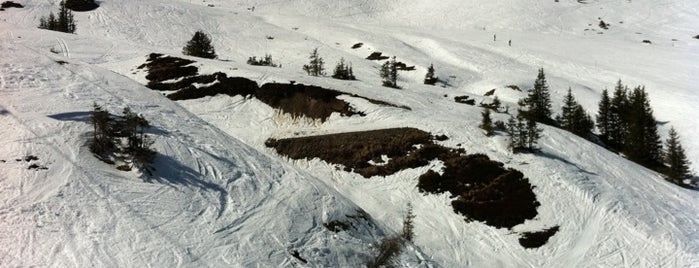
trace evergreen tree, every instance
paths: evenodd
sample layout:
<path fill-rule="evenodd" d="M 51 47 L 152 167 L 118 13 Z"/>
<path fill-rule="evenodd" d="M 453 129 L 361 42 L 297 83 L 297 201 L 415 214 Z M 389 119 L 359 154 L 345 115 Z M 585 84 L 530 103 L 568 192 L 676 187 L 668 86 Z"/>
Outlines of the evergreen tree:
<path fill-rule="evenodd" d="M 536 121 L 527 118 L 526 123 L 526 135 L 527 149 L 531 152 L 538 150 L 537 145 L 539 140 L 541 136 L 542 129 L 538 127 Z"/>
<path fill-rule="evenodd" d="M 601 140 L 606 143 L 609 142 L 609 138 L 612 127 L 611 124 L 611 102 L 606 88 L 602 93 L 602 97 L 599 103 L 598 108 L 598 112 L 596 116 L 596 122 L 597 120 L 596 126 L 599 131 Z"/>
<path fill-rule="evenodd" d="M 643 87 L 636 87 L 629 96 L 628 111 L 627 117 L 628 131 L 624 141 L 624 152 L 630 160 L 650 168 L 654 168 L 660 165 L 662 145 L 657 130 L 656 121 L 645 90 Z"/>
<path fill-rule="evenodd" d="M 182 52 L 183 54 L 197 57 L 213 59 L 217 58 L 214 47 L 212 45 L 210 36 L 200 30 L 195 32 L 195 33 L 190 41 L 188 41 Z"/>
<path fill-rule="evenodd" d="M 575 99 L 569 87 L 567 94 L 564 99 L 564 103 L 561 114 L 556 117 L 558 124 L 561 128 L 579 136 L 587 138 L 592 129 L 594 124 L 590 116 L 586 113 L 584 109 Z"/>
<path fill-rule="evenodd" d="M 309 57 L 310 61 L 308 65 L 303 65 L 303 70 L 307 72 L 308 75 L 315 76 L 323 76 L 325 75 L 324 62 L 323 58 L 319 56 L 318 52 L 318 48 L 315 48 L 311 53 Z"/>
<path fill-rule="evenodd" d="M 151 164 L 152 164 L 155 153 L 150 147 L 153 142 L 145 133 L 145 129 L 150 126 L 148 121 L 143 117 L 132 112 L 127 106 L 123 112 L 123 119 L 122 126 L 123 124 L 122 134 L 127 140 L 127 147 L 124 148 L 124 153 L 131 155 L 131 161 L 133 165 L 145 171 L 151 176 L 152 169 Z"/>
<path fill-rule="evenodd" d="M 76 29 L 74 18 L 72 11 L 65 6 L 65 2 L 61 0 L 58 16 L 57 18 L 52 11 L 48 17 L 44 17 L 40 18 L 39 28 L 44 29 L 63 32 L 70 33 L 74 33 Z"/>
<path fill-rule="evenodd" d="M 68 33 L 74 33 L 75 31 L 76 26 L 75 28 L 74 18 L 71 10 L 68 9 L 64 1 L 60 2 L 60 6 L 57 24 L 58 29 L 56 30 Z"/>
<path fill-rule="evenodd" d="M 609 145 L 613 148 L 619 150 L 623 149 L 625 142 L 624 138 L 627 136 L 628 128 L 627 122 L 628 122 L 627 116 L 629 112 L 627 111 L 629 101 L 627 96 L 628 88 L 622 84 L 621 80 L 619 80 L 614 91 L 609 110 L 609 135 L 608 133 Z"/>
<path fill-rule="evenodd" d="M 677 183 L 682 183 L 682 180 L 691 176 L 689 169 L 689 162 L 687 159 L 684 151 L 679 140 L 679 136 L 673 127 L 669 132 L 669 136 L 665 143 L 666 151 L 664 157 L 664 161 L 667 166 L 666 175 L 672 180 Z"/>
<path fill-rule="evenodd" d="M 385 62 L 382 66 L 380 70 L 380 76 L 383 80 L 383 86 L 395 88 L 399 88 L 397 84 L 398 75 L 397 70 L 396 59 L 394 55 L 390 60 Z"/>
<path fill-rule="evenodd" d="M 434 85 L 438 80 L 438 77 L 435 76 L 435 70 L 433 66 L 433 64 L 431 64 L 428 68 L 426 75 L 424 79 L 424 84 L 430 85 Z"/>
<path fill-rule="evenodd" d="M 479 127 L 485 130 L 486 136 L 492 136 L 493 134 L 493 128 L 491 116 L 490 111 L 490 109 L 486 108 L 484 108 L 481 114 L 482 114 L 482 122 Z"/>
<path fill-rule="evenodd" d="M 337 79 L 346 80 L 355 80 L 356 78 L 354 77 L 352 69 L 350 65 L 345 64 L 344 58 L 341 58 L 334 70 L 332 77 Z"/>
<path fill-rule="evenodd" d="M 411 203 L 408 203 L 407 211 L 403 221 L 403 228 L 401 236 L 407 241 L 411 241 L 412 242 L 415 236 L 414 225 L 414 220 L 415 216 L 413 212 L 413 207 Z"/>
<path fill-rule="evenodd" d="M 95 103 L 93 103 L 93 110 L 90 114 L 90 121 L 93 127 L 93 135 L 90 144 L 90 148 L 92 152 L 98 155 L 103 156 L 113 149 L 115 145 L 115 137 L 112 128 L 110 114 Z"/>
<path fill-rule="evenodd" d="M 528 95 L 522 102 L 527 108 L 523 115 L 527 118 L 538 122 L 549 124 L 554 123 L 551 119 L 551 103 L 549 89 L 546 80 L 543 68 L 540 68 L 538 74 L 536 81 L 535 79 L 534 87 L 529 93 Z"/>

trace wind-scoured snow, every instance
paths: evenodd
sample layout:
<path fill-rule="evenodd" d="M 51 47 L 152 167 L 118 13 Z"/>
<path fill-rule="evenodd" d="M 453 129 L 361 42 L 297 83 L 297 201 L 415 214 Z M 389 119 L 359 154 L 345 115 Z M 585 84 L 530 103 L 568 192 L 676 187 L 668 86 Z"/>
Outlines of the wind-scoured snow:
<path fill-rule="evenodd" d="M 133 1 L 102 1 L 95 11 L 76 13 L 76 35 L 36 29 L 40 17 L 56 10 L 58 1 L 21 1 L 25 8 L 0 10 L 0 161 L 0 222 L 0 266 L 81 267 L 291 267 L 360 267 L 372 254 L 370 244 L 384 236 L 399 232 L 408 201 L 415 206 L 416 239 L 402 259 L 404 266 L 489 267 L 695 267 L 699 261 L 699 193 L 666 182 L 662 176 L 562 130 L 544 126 L 540 154 L 510 154 L 505 136 L 486 137 L 478 127 L 481 108 L 454 102 L 453 96 L 467 95 L 479 101 L 491 102 L 482 95 L 491 89 L 514 110 L 516 101 L 527 94 L 506 87 L 531 88 L 538 68 L 545 68 L 556 112 L 568 87 L 589 113 L 595 114 L 602 89 L 612 89 L 618 79 L 630 86 L 645 85 L 663 138 L 672 125 L 678 130 L 694 170 L 699 169 L 699 125 L 694 117 L 699 113 L 699 40 L 691 38 L 699 33 L 699 4 L 690 0 L 664 1 L 641 0 L 627 1 L 427 1 L 423 0 L 337 1 Z M 453 212 L 448 195 L 422 195 L 416 188 L 417 178 L 429 169 L 438 169 L 442 163 L 402 171 L 387 177 L 363 178 L 316 159 L 289 161 L 264 146 L 265 139 L 384 128 L 413 127 L 450 137 L 443 145 L 465 148 L 468 153 L 483 153 L 522 172 L 531 181 L 540 204 L 538 217 L 510 230 L 493 228 L 479 222 L 468 222 Z M 197 29 L 210 34 L 220 60 L 191 58 L 202 74 L 220 71 L 264 83 L 296 81 L 407 106 L 412 110 L 375 105 L 359 98 L 340 96 L 367 116 L 341 117 L 335 114 L 325 122 L 288 118 L 253 98 L 222 96 L 175 102 L 143 86 L 146 74 L 138 68 L 152 51 L 182 57 L 181 48 Z M 94 158 L 86 146 L 91 128 L 88 122 L 93 101 L 115 114 L 127 106 L 150 121 L 157 153 L 155 175 L 147 182 L 135 172 L 123 172 Z M 330 72 L 341 56 L 352 63 L 358 82 L 306 76 L 301 68 L 313 48 L 318 48 Z M 399 90 L 382 87 L 378 72 L 381 62 L 363 59 L 376 50 L 418 69 L 400 73 Z M 561 228 L 542 248 L 526 249 L 518 244 L 519 233 L 557 226 Z M 363 211 L 370 217 L 357 221 L 357 230 L 334 233 L 322 225 L 333 219 L 348 221 Z M 271 54 L 282 69 L 245 65 L 247 57 Z M 446 85 L 428 86 L 421 84 L 426 69 L 432 62 Z M 309 262 L 305 265 L 289 253 L 295 249 Z M 600 18 L 611 25 L 608 31 L 598 28 Z M 40 159 L 30 163 L 22 159 L 29 154 Z M 506 121 L 509 116 L 495 113 L 493 119 Z M 33 162 L 48 169 L 27 169 Z"/>

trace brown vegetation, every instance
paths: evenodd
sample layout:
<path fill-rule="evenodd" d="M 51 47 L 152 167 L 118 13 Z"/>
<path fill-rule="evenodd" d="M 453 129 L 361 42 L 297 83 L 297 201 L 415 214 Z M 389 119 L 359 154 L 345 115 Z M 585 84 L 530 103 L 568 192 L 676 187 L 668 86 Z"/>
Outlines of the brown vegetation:
<path fill-rule="evenodd" d="M 477 220 L 499 228 L 510 228 L 536 216 L 539 204 L 529 182 L 520 171 L 505 168 L 503 164 L 492 160 L 482 154 L 466 155 L 463 149 L 452 149 L 434 143 L 435 137 L 427 132 L 412 128 L 395 128 L 379 130 L 274 140 L 268 140 L 266 146 L 275 148 L 279 153 L 294 159 L 312 158 L 316 157 L 328 162 L 343 165 L 346 171 L 352 171 L 366 177 L 391 175 L 401 170 L 423 166 L 435 159 L 441 160 L 445 166 L 441 175 L 432 169 L 418 178 L 418 187 L 421 192 L 437 194 L 447 192 L 454 198 L 452 205 L 455 211 L 472 220 Z M 377 164 L 377 160 L 383 156 L 389 157 L 389 162 Z"/>
<path fill-rule="evenodd" d="M 336 97 L 347 93 L 319 87 L 296 84 L 269 83 L 260 87 L 256 82 L 246 78 L 238 77 L 228 77 L 225 73 L 219 72 L 212 74 L 202 75 L 198 74 L 198 68 L 190 65 L 195 61 L 152 53 L 144 64 L 137 68 L 141 69 L 145 68 L 148 72 L 145 78 L 149 80 L 147 87 L 161 91 L 176 91 L 166 96 L 173 100 L 179 100 L 194 99 L 221 94 L 233 96 L 238 95 L 246 96 L 251 94 L 268 105 L 293 116 L 303 116 L 314 119 L 326 120 L 332 113 L 337 112 L 344 116 L 351 116 L 357 114 L 364 116 L 363 113 L 353 110 L 350 104 Z M 391 104 L 387 102 L 370 99 L 355 95 L 351 96 L 365 99 L 374 104 L 409 109 L 408 107 Z"/>

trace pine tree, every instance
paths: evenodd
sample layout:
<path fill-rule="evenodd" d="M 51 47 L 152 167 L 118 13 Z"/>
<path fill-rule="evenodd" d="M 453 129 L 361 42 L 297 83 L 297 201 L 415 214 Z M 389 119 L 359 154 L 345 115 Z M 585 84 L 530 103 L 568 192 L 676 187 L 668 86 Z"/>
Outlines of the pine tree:
<path fill-rule="evenodd" d="M 564 98 L 564 103 L 561 114 L 556 117 L 558 124 L 561 128 L 579 136 L 587 138 L 593 127 L 594 123 L 591 118 L 580 104 L 575 99 L 570 88 L 569 87 L 567 95 Z"/>
<path fill-rule="evenodd" d="M 354 80 L 356 79 L 353 74 L 352 69 L 350 65 L 345 64 L 344 58 L 341 58 L 340 61 L 336 66 L 331 77 L 338 79 L 345 80 Z"/>
<path fill-rule="evenodd" d="M 643 87 L 636 87 L 629 96 L 628 111 L 627 119 L 628 129 L 627 135 L 624 139 L 624 152 L 629 159 L 644 166 L 651 168 L 658 167 L 661 162 L 661 153 L 662 147 L 660 138 L 657 132 L 657 128 L 656 121 L 645 90 Z"/>
<path fill-rule="evenodd" d="M 482 114 L 482 123 L 478 126 L 481 128 L 486 131 L 485 132 L 486 136 L 492 136 L 493 134 L 493 128 L 491 116 L 490 111 L 490 109 L 486 108 L 484 108 L 481 114 Z"/>
<path fill-rule="evenodd" d="M 424 84 L 430 85 L 434 85 L 438 80 L 438 77 L 435 76 L 435 70 L 432 63 L 430 65 L 427 71 L 426 75 L 424 79 Z"/>
<path fill-rule="evenodd" d="M 202 31 L 200 30 L 196 31 L 191 40 L 187 42 L 182 52 L 183 54 L 197 57 L 213 59 L 217 58 L 214 48 L 211 43 L 211 37 Z"/>
<path fill-rule="evenodd" d="M 74 18 L 71 10 L 69 10 L 66 6 L 64 1 L 63 0 L 60 4 L 59 14 L 58 19 L 58 31 L 60 31 L 68 33 L 74 33 L 75 31 L 75 27 Z"/>
<path fill-rule="evenodd" d="M 412 242 L 415 236 L 414 227 L 414 220 L 415 216 L 413 212 L 413 207 L 411 203 L 408 203 L 407 210 L 406 214 L 403 221 L 403 228 L 401 236 L 407 241 L 408 241 Z"/>
<path fill-rule="evenodd" d="M 109 113 L 93 102 L 93 110 L 90 114 L 90 121 L 93 127 L 93 135 L 90 144 L 90 148 L 92 152 L 98 155 L 103 156 L 115 147 L 115 139 L 111 124 L 111 119 Z"/>
<path fill-rule="evenodd" d="M 554 123 L 551 119 L 551 103 L 549 89 L 546 80 L 543 68 L 540 68 L 534 84 L 534 88 L 530 91 L 528 95 L 521 103 L 527 107 L 524 116 L 532 120 L 548 124 Z"/>
<path fill-rule="evenodd" d="M 538 127 L 536 121 L 530 119 L 526 119 L 526 135 L 527 149 L 531 152 L 536 151 L 538 150 L 537 146 L 539 138 L 540 140 L 542 129 Z"/>
<path fill-rule="evenodd" d="M 627 116 L 629 113 L 627 109 L 629 100 L 627 95 L 628 87 L 624 86 L 619 79 L 614 91 L 609 110 L 609 133 L 608 137 L 610 146 L 615 149 L 620 150 L 624 148 L 625 142 L 624 138 L 627 136 L 628 128 L 627 124 L 628 120 Z"/>
<path fill-rule="evenodd" d="M 323 76 L 325 75 L 324 62 L 323 58 L 319 56 L 318 52 L 318 48 L 315 48 L 311 53 L 309 57 L 310 61 L 308 65 L 303 65 L 303 70 L 307 72 L 308 75 L 315 76 Z"/>
<path fill-rule="evenodd" d="M 56 17 L 52 11 L 47 18 L 43 17 L 40 20 L 39 28 L 44 29 L 63 32 L 70 33 L 74 33 L 76 29 L 74 18 L 71 10 L 67 8 L 65 2 L 61 0 L 58 16 Z"/>
<path fill-rule="evenodd" d="M 611 102 L 608 93 L 607 89 L 604 89 L 602 93 L 602 97 L 598 105 L 598 112 L 596 116 L 596 121 L 597 121 L 596 125 L 599 132 L 601 140 L 606 143 L 609 142 L 609 138 L 612 126 L 611 125 Z"/>
<path fill-rule="evenodd" d="M 132 112 L 127 106 L 123 112 L 123 131 L 122 135 L 127 138 L 127 147 L 123 149 L 125 153 L 131 156 L 131 163 L 135 166 L 151 175 L 152 169 L 151 164 L 152 164 L 155 153 L 150 147 L 154 141 L 145 134 L 145 129 L 150 126 L 148 121 L 143 117 Z"/>
<path fill-rule="evenodd" d="M 380 76 L 383 80 L 383 86 L 395 88 L 399 88 L 397 84 L 398 75 L 397 70 L 396 59 L 394 55 L 390 60 L 385 62 L 382 66 L 380 70 Z"/>
<path fill-rule="evenodd" d="M 682 183 L 682 180 L 691 176 L 689 169 L 689 162 L 687 159 L 684 151 L 679 140 L 679 136 L 674 128 L 671 128 L 669 132 L 669 136 L 665 143 L 666 151 L 664 157 L 664 161 L 667 166 L 666 175 L 673 181 L 677 183 Z"/>

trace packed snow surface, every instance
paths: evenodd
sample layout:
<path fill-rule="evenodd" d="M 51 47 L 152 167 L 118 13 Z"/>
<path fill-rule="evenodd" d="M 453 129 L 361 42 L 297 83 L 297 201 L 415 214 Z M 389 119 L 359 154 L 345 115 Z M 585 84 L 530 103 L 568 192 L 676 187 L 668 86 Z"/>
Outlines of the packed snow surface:
<path fill-rule="evenodd" d="M 372 242 L 399 232 L 408 201 L 415 206 L 416 239 L 400 258 L 403 267 L 699 267 L 699 192 L 677 187 L 657 174 L 585 140 L 559 129 L 544 127 L 540 154 L 511 154 L 505 136 L 486 137 L 479 128 L 480 108 L 453 102 L 453 96 L 465 95 L 489 103 L 484 93 L 491 90 L 514 111 L 516 101 L 527 94 L 507 87 L 531 88 L 538 68 L 545 68 L 556 112 L 569 86 L 582 105 L 594 115 L 602 89 L 612 89 L 617 80 L 646 87 L 663 138 L 671 126 L 677 128 L 694 170 L 699 170 L 699 125 L 695 119 L 699 111 L 699 39 L 699 3 L 693 0 L 575 1 L 496 0 L 490 1 L 365 0 L 227 1 L 103 0 L 95 11 L 75 13 L 76 35 L 36 29 L 40 17 L 57 10 L 58 1 L 16 0 L 26 7 L 0 10 L 0 169 L 0 267 L 36 266 L 43 267 L 361 267 L 372 255 Z M 440 169 L 441 163 L 368 179 L 319 160 L 289 161 L 263 145 L 266 139 L 384 128 L 413 127 L 450 137 L 443 145 L 465 148 L 468 153 L 483 153 L 528 176 L 540 203 L 538 217 L 508 230 L 468 221 L 453 212 L 448 195 L 423 195 L 416 189 L 417 178 L 429 169 Z M 375 105 L 361 98 L 341 97 L 367 116 L 332 117 L 324 123 L 287 117 L 253 98 L 222 96 L 175 102 L 145 87 L 145 73 L 138 68 L 152 51 L 192 59 L 202 73 L 222 72 L 255 80 L 258 84 L 287 81 L 316 85 L 412 108 L 408 110 Z M 89 115 L 93 102 L 116 114 L 127 106 L 150 121 L 156 156 L 154 177 L 119 170 L 94 158 L 85 146 L 90 134 Z M 325 77 L 308 77 L 301 69 L 312 49 L 317 47 L 330 70 L 341 57 L 350 62 L 359 81 L 343 81 Z M 399 90 L 382 87 L 378 72 L 381 62 L 363 59 L 376 50 L 416 67 L 416 71 L 400 72 Z M 181 48 L 197 29 L 210 34 L 220 61 L 181 56 Z M 539 249 L 526 249 L 518 244 L 519 233 L 560 226 L 560 231 Z M 283 68 L 248 66 L 246 59 L 270 53 Z M 443 83 L 430 87 L 422 84 L 426 68 L 433 63 Z M 355 228 L 335 233 L 322 225 L 333 220 L 352 222 Z M 611 25 L 607 31 L 598 27 L 600 19 Z M 506 114 L 493 114 L 494 120 L 507 120 Z M 23 159 L 30 154 L 40 159 L 29 162 Z M 46 169 L 27 169 L 33 163 Z M 295 250 L 307 263 L 292 256 Z"/>

